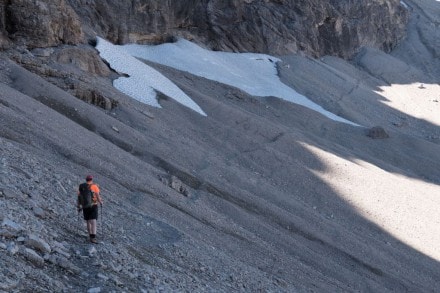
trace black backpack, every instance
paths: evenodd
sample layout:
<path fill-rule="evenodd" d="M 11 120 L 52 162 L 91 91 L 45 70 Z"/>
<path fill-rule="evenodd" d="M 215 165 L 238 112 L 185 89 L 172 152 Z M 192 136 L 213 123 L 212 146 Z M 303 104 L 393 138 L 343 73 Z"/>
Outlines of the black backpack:
<path fill-rule="evenodd" d="M 79 191 L 80 193 L 79 198 L 79 202 L 83 209 L 84 208 L 88 208 L 92 207 L 93 203 L 93 193 L 90 188 L 90 185 L 86 183 L 84 183 L 79 186 Z"/>

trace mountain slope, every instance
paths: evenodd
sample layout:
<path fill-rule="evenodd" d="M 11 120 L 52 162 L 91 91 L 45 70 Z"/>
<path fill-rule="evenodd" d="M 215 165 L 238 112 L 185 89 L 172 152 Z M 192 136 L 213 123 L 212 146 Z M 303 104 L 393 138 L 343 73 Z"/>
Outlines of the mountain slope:
<path fill-rule="evenodd" d="M 295 55 L 282 57 L 278 72 L 283 81 L 327 109 L 365 126 L 357 127 L 334 122 L 311 110 L 273 97 L 256 98 L 234 88 L 158 64 L 147 62 L 175 83 L 207 113 L 206 118 L 159 93 L 160 109 L 144 105 L 115 90 L 110 82 L 119 75 L 105 65 L 91 46 L 56 46 L 52 50 L 3 52 L 0 61 L 0 220 L 0 258 L 2 262 L 0 291 L 82 291 L 99 287 L 103 291 L 248 291 L 299 292 L 406 291 L 429 292 L 439 287 L 439 218 L 435 208 L 439 202 L 439 162 L 438 120 L 429 121 L 429 106 L 435 107 L 434 95 L 439 93 L 434 80 L 421 80 L 425 71 L 396 51 L 389 55 L 367 48 L 351 62 L 331 57 L 318 60 Z M 98 234 L 102 244 L 95 246 L 88 245 L 82 221 L 78 221 L 75 207 L 76 187 L 88 173 L 94 174 L 103 191 L 104 202 Z M 401 95 L 389 78 L 395 76 L 410 93 L 423 92 L 430 100 L 419 107 L 427 119 L 415 116 L 413 107 L 401 112 L 380 101 L 398 99 L 381 87 L 390 87 Z M 389 134 L 389 139 L 373 139 L 367 136 L 368 128 L 382 125 Z M 392 71 L 397 58 L 412 67 L 407 74 Z M 385 66 L 379 68 L 371 56 L 381 57 Z M 41 240 L 31 242 L 35 235 Z"/>

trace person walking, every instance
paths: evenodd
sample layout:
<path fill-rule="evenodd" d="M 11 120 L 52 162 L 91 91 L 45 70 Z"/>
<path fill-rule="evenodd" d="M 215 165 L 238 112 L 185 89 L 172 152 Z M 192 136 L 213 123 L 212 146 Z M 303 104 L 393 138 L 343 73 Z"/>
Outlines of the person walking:
<path fill-rule="evenodd" d="M 100 193 L 99 186 L 93 182 L 93 175 L 86 175 L 86 182 L 79 185 L 78 194 L 78 198 L 77 202 L 78 214 L 82 209 L 84 219 L 87 223 L 87 229 L 90 238 L 90 242 L 94 243 L 98 243 L 96 238 L 97 230 L 98 208 L 98 203 L 102 205 L 103 203 Z"/>

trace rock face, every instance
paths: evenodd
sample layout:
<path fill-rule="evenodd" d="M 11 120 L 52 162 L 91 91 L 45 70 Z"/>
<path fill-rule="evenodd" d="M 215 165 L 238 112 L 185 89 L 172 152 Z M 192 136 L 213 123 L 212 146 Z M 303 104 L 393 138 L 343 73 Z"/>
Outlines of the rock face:
<path fill-rule="evenodd" d="M 406 11 L 399 6 L 398 1 L 322 1 L 318 0 L 308 1 L 291 1 L 287 0 L 269 1 L 229 1 L 229 5 L 222 1 L 211 1 L 208 10 L 210 26 L 219 49 L 230 49 L 244 51 L 255 51 L 281 54 L 304 51 L 316 56 L 327 55 L 337 55 L 343 57 L 348 57 L 354 54 L 362 46 L 378 47 L 387 51 L 393 47 L 403 35 L 403 30 L 407 21 Z"/>
<path fill-rule="evenodd" d="M 29 1 L 20 0 L 9 3 L 4 1 L 0 8 L 2 19 L 0 26 L 3 36 L 0 40 L 4 48 L 8 43 L 7 36 L 15 42 L 26 44 L 31 47 L 45 47 L 65 43 L 74 43 L 85 42 L 86 37 L 102 36 L 115 43 L 121 44 L 130 42 L 147 43 L 161 43 L 180 36 L 203 43 L 217 50 L 262 52 L 273 54 L 284 54 L 304 51 L 314 56 L 329 54 L 344 57 L 351 57 L 362 46 L 376 47 L 387 51 L 394 47 L 403 36 L 408 14 L 397 0 L 352 1 L 326 1 L 318 0 L 308 1 L 276 0 L 186 1 L 181 0 L 171 1 L 133 0 L 129 1 L 105 0 L 71 0 Z"/>
<path fill-rule="evenodd" d="M 15 1 L 2 1 L 0 10 L 1 14 L 1 31 L 17 44 L 26 45 L 31 48 L 40 47 L 49 47 L 61 44 L 77 44 L 83 40 L 83 34 L 80 24 L 80 20 L 69 4 L 62 0 L 32 1 L 20 0 Z"/>

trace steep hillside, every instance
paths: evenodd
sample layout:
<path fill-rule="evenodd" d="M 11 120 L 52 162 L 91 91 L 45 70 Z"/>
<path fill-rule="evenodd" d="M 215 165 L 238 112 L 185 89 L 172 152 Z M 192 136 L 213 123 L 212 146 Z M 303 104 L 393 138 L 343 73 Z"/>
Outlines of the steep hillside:
<path fill-rule="evenodd" d="M 179 3 L 133 1 L 129 7 L 107 1 L 3 1 L 1 5 L 3 50 L 0 59 L 0 292 L 185 292 L 366 292 L 431 292 L 440 286 L 440 225 L 439 206 L 440 162 L 439 73 L 436 67 L 440 1 L 405 1 L 409 11 L 395 1 L 371 1 L 364 19 L 352 20 L 366 37 L 342 33 L 350 41 L 326 40 L 320 35 L 303 29 L 293 40 L 280 29 L 281 39 L 270 39 L 264 29 L 253 34 L 252 24 L 231 26 L 231 11 L 243 13 L 235 17 L 249 19 L 248 13 L 257 11 L 258 19 L 282 19 L 281 13 L 301 15 L 304 23 L 325 17 L 331 9 L 336 15 L 354 15 L 360 8 L 348 2 L 315 3 L 319 13 L 310 13 L 308 4 L 299 9 L 289 1 L 229 1 L 228 8 L 219 1 Z M 305 50 L 308 54 L 350 56 L 359 51 L 350 61 L 328 55 L 317 59 L 301 55 L 282 55 L 277 70 L 282 81 L 324 108 L 361 126 L 336 122 L 308 108 L 275 97 L 254 97 L 239 89 L 163 65 L 144 60 L 185 92 L 206 113 L 205 117 L 158 92 L 159 108 L 148 106 L 116 90 L 111 82 L 121 76 L 100 58 L 96 49 L 86 41 L 96 34 L 119 43 L 138 41 L 161 42 L 171 36 L 187 36 L 212 48 L 283 53 Z M 94 174 L 102 189 L 104 204 L 99 214 L 98 245 L 91 245 L 75 209 L 76 190 L 86 174 Z M 360 28 L 373 19 L 384 31 L 377 36 Z M 407 37 L 389 54 L 376 48 L 391 49 L 401 37 L 408 16 Z M 370 131 L 372 126 L 381 126 L 387 134 L 382 139 Z M 47 27 L 34 34 L 32 15 Z M 137 31 L 145 19 L 151 22 L 152 31 Z M 126 23 L 113 17 L 116 11 L 129 16 Z M 238 39 L 244 29 L 255 37 Z M 194 28 L 195 19 L 211 26 Z M 234 31 L 226 41 L 224 31 Z M 303 47 L 286 46 L 293 42 Z M 27 16 L 28 22 L 17 21 Z"/>

